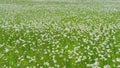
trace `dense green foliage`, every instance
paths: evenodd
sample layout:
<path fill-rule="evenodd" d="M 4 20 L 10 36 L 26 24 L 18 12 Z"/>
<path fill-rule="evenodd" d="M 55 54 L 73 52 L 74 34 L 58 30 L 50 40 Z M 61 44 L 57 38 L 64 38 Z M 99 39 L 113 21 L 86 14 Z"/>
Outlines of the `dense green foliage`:
<path fill-rule="evenodd" d="M 106 68 L 119 68 L 120 66 L 120 1 L 118 0 L 64 0 L 0 0 L 0 68 L 94 68 L 92 67 L 99 68 L 97 67 Z"/>

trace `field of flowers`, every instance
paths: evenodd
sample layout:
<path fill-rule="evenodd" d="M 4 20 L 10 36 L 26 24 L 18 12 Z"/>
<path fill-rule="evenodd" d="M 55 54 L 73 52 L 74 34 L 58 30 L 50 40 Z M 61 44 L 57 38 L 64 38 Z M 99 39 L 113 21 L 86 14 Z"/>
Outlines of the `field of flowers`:
<path fill-rule="evenodd" d="M 120 1 L 118 0 L 0 0 L 0 68 L 120 68 Z"/>

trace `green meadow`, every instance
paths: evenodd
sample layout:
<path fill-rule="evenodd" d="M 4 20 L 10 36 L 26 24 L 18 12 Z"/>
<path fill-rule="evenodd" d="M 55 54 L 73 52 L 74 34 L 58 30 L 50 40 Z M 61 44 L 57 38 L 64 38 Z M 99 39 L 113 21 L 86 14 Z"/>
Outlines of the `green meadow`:
<path fill-rule="evenodd" d="M 118 0 L 0 0 L 0 68 L 120 68 L 120 1 Z"/>

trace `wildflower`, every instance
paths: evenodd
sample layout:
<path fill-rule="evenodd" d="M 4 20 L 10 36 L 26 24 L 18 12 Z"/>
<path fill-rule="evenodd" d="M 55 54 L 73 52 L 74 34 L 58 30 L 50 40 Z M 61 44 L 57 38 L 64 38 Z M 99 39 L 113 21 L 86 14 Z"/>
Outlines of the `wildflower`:
<path fill-rule="evenodd" d="M 116 58 L 116 61 L 119 62 L 120 62 L 120 58 Z"/>
<path fill-rule="evenodd" d="M 104 68 L 111 68 L 110 65 L 104 65 Z"/>
<path fill-rule="evenodd" d="M 9 50 L 8 48 L 5 48 L 5 51 L 6 53 L 10 51 Z"/>
<path fill-rule="evenodd" d="M 49 66 L 49 62 L 44 62 L 44 66 L 45 65 Z"/>

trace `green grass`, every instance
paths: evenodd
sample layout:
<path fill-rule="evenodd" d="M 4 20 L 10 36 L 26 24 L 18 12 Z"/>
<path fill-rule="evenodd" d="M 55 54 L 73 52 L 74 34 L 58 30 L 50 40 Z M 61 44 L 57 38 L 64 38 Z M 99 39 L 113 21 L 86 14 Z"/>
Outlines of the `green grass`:
<path fill-rule="evenodd" d="M 54 68 L 90 68 L 94 67 L 109 68 L 119 68 L 120 66 L 120 1 L 118 0 L 99 0 L 101 1 L 95 0 L 60 0 L 62 1 L 56 0 L 0 0 L 0 68 Z M 93 66 L 88 66 L 91 65 Z"/>

